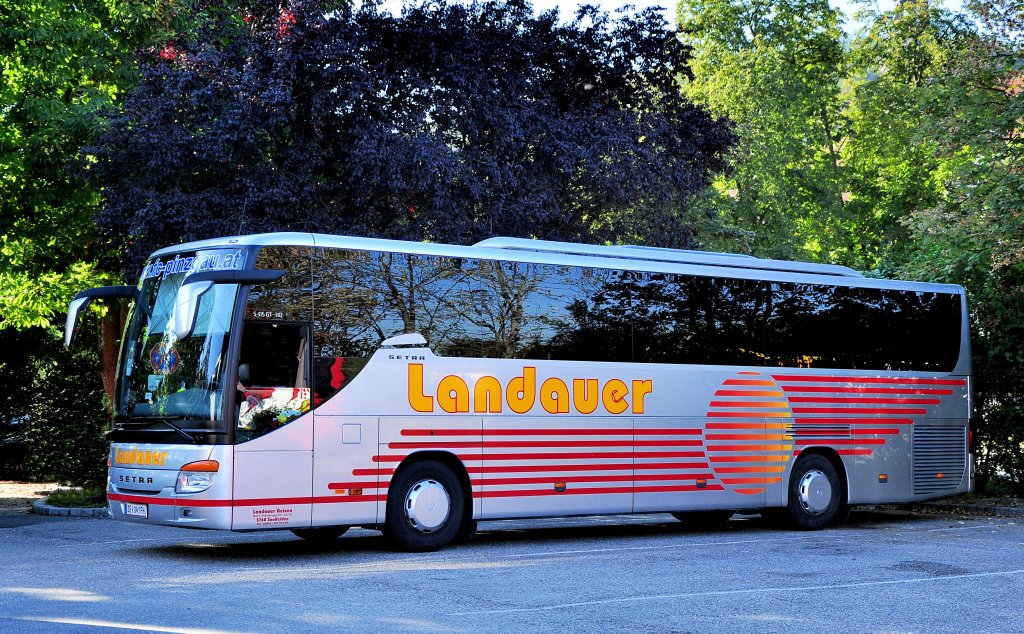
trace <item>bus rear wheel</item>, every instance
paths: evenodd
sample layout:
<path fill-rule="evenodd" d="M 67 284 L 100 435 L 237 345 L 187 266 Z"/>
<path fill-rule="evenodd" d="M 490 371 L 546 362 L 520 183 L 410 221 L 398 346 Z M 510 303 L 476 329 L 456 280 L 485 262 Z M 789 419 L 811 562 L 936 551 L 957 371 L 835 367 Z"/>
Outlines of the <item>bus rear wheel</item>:
<path fill-rule="evenodd" d="M 347 531 L 349 527 L 341 527 L 306 528 L 296 529 L 290 529 L 295 536 L 307 541 L 319 543 L 327 543 L 335 540 Z"/>
<path fill-rule="evenodd" d="M 787 510 L 788 518 L 793 527 L 803 530 L 819 530 L 837 522 L 843 511 L 843 498 L 840 479 L 834 465 L 825 457 L 814 453 L 800 458 L 795 464 L 791 474 Z"/>
<path fill-rule="evenodd" d="M 389 487 L 384 533 L 398 548 L 413 552 L 423 552 L 436 550 L 448 544 L 459 534 L 463 523 L 464 501 L 464 492 L 457 478 L 450 468 L 439 462 L 428 460 L 415 463 L 400 472 Z"/>

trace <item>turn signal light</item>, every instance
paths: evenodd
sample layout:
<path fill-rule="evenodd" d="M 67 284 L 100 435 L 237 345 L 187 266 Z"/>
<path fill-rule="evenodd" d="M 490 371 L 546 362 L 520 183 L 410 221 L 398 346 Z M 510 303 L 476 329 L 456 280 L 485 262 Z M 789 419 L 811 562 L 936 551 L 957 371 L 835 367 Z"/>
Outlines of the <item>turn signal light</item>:
<path fill-rule="evenodd" d="M 219 465 L 218 461 L 212 460 L 206 460 L 189 463 L 184 465 L 179 470 L 181 471 L 194 472 L 215 472 L 219 471 Z"/>

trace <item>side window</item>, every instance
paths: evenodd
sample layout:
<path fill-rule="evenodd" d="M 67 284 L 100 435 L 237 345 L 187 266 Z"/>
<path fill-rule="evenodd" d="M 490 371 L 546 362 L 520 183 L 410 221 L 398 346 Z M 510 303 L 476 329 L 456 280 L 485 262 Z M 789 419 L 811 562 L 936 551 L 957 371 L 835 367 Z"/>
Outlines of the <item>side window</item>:
<path fill-rule="evenodd" d="M 633 327 L 630 310 L 633 292 L 633 273 L 598 268 L 547 267 L 543 291 L 534 309 L 540 317 L 534 340 L 538 343 L 528 349 L 527 358 L 545 358 L 567 360 L 610 362 L 631 362 L 633 358 Z"/>
<path fill-rule="evenodd" d="M 244 326 L 241 341 L 241 353 L 238 371 L 239 412 L 236 437 L 241 441 L 249 440 L 274 430 L 294 420 L 311 409 L 310 376 L 310 338 L 308 325 L 291 323 L 247 321 Z"/>
<path fill-rule="evenodd" d="M 765 285 L 759 281 L 652 273 L 639 275 L 633 306 L 636 346 L 636 360 L 640 362 L 727 365 L 762 365 L 764 361 L 763 318 L 766 300 Z"/>
<path fill-rule="evenodd" d="M 771 297 L 766 320 L 766 352 L 768 365 L 787 367 L 853 368 L 853 340 L 850 334 L 849 298 L 848 289 L 841 287 L 787 283 L 772 283 Z"/>
<path fill-rule="evenodd" d="M 312 306 L 311 249 L 304 247 L 264 247 L 257 256 L 256 269 L 284 269 L 284 277 L 270 284 L 254 285 L 249 289 L 245 308 L 237 372 L 236 397 L 238 407 L 235 439 L 240 442 L 253 439 L 289 423 L 311 409 L 313 402 L 311 391 L 311 336 Z"/>
<path fill-rule="evenodd" d="M 858 368 L 889 370 L 949 371 L 954 368 L 960 352 L 961 310 L 960 298 L 956 295 L 940 293 L 861 288 L 852 290 L 854 301 L 854 335 L 856 339 L 855 363 Z"/>
<path fill-rule="evenodd" d="M 611 361 L 627 361 L 631 359 L 628 313 L 628 284 L 624 274 L 608 270 L 518 262 L 481 261 L 466 261 L 449 294 L 445 295 L 454 312 L 451 330 L 459 335 L 449 338 L 452 346 L 434 349 L 440 354 L 466 357 Z"/>

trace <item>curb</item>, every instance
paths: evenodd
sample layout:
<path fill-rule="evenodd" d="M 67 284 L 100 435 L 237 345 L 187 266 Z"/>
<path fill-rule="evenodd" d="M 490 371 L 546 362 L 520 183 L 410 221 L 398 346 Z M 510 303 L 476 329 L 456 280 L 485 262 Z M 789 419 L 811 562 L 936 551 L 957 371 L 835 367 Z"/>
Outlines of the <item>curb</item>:
<path fill-rule="evenodd" d="M 1024 517 L 1024 507 L 960 504 L 954 503 L 938 503 L 912 504 L 910 509 L 933 513 L 972 515 L 987 515 L 1009 517 Z"/>
<path fill-rule="evenodd" d="M 48 498 L 42 498 L 35 501 L 32 508 L 33 513 L 42 515 L 51 516 L 89 518 L 109 518 L 109 511 L 107 507 L 97 508 L 70 508 L 50 506 L 46 504 Z"/>

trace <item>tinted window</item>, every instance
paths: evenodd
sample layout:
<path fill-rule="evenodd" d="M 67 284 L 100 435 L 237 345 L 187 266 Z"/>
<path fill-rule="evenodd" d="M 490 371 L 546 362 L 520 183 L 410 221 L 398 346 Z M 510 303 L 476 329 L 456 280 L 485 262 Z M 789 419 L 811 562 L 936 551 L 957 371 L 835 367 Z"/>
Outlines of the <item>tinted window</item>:
<path fill-rule="evenodd" d="M 256 269 L 284 270 L 285 274 L 282 278 L 270 284 L 252 286 L 249 291 L 246 305 L 245 320 L 253 320 L 303 322 L 307 323 L 312 320 L 311 263 L 311 250 L 306 247 L 264 247 L 259 252 L 256 262 Z"/>
<path fill-rule="evenodd" d="M 851 289 L 853 304 L 852 315 L 855 344 L 854 363 L 857 368 L 893 370 L 933 370 L 950 371 L 955 367 L 959 354 L 961 326 L 961 304 L 959 295 L 879 289 Z"/>
<path fill-rule="evenodd" d="M 764 284 L 756 281 L 649 273 L 638 275 L 633 310 L 636 360 L 641 362 L 740 365 L 762 365 L 764 348 L 763 319 L 766 296 Z"/>
<path fill-rule="evenodd" d="M 852 340 L 850 328 L 848 292 L 845 288 L 806 284 L 772 283 L 772 291 L 766 317 L 766 360 L 769 365 L 785 367 L 852 368 Z"/>
<path fill-rule="evenodd" d="M 958 296 L 654 273 L 636 273 L 554 265 L 322 249 L 315 254 L 314 373 L 316 381 L 318 397 L 325 397 L 356 375 L 384 339 L 403 333 L 420 332 L 437 355 L 478 358 L 502 358 L 794 367 L 947 370 L 954 367 L 959 350 L 960 308 Z"/>
<path fill-rule="evenodd" d="M 595 361 L 628 362 L 632 360 L 632 327 L 630 313 L 632 283 L 629 273 L 604 269 L 534 265 L 541 282 L 526 304 L 528 318 L 520 358 Z"/>

